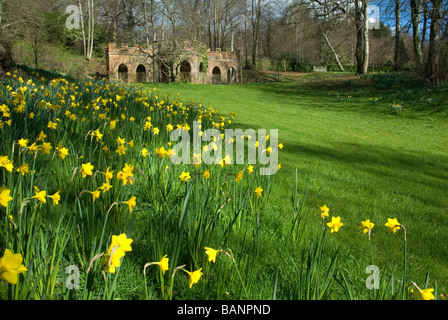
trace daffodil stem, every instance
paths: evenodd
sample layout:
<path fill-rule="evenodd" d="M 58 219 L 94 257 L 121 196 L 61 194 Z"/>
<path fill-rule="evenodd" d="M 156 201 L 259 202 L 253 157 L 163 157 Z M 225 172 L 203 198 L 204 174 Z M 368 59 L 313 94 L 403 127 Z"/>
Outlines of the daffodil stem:
<path fill-rule="evenodd" d="M 404 240 L 404 254 L 403 269 L 403 273 L 402 286 L 403 284 L 402 293 L 402 299 L 404 300 L 406 296 L 405 294 L 406 288 L 406 269 L 407 251 L 407 244 L 406 235 L 406 231 L 403 226 L 405 235 Z"/>

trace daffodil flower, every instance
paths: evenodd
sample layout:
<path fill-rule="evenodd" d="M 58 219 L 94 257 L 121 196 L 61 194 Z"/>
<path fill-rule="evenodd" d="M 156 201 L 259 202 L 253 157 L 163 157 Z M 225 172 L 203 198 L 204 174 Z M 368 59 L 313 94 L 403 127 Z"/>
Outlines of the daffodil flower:
<path fill-rule="evenodd" d="M 90 176 L 94 173 L 91 171 L 95 168 L 94 167 L 90 162 L 86 164 L 82 164 L 80 172 L 83 178 L 87 177 L 85 176 Z"/>
<path fill-rule="evenodd" d="M 9 189 L 5 187 L 0 187 L 0 205 L 6 208 L 8 204 L 8 202 L 12 201 L 13 199 L 10 195 L 10 189 Z"/>
<path fill-rule="evenodd" d="M 182 182 L 188 182 L 189 179 L 191 179 L 189 172 L 182 172 L 182 173 L 179 177 Z"/>
<path fill-rule="evenodd" d="M 254 192 L 255 193 L 257 198 L 262 196 L 263 188 L 262 190 L 261 186 L 260 186 L 256 188 Z"/>
<path fill-rule="evenodd" d="M 0 260 L 0 278 L 3 279 L 13 285 L 17 284 L 18 278 L 18 274 L 25 272 L 28 269 L 22 264 L 23 260 L 22 255 L 17 253 L 13 254 L 10 249 L 5 249 L 3 256 Z"/>
<path fill-rule="evenodd" d="M 34 187 L 35 194 L 36 195 L 31 198 L 35 198 L 39 200 L 40 202 L 45 203 L 46 203 L 46 191 L 41 191 L 36 187 Z"/>
<path fill-rule="evenodd" d="M 116 244 L 124 252 L 128 252 L 132 251 L 131 244 L 133 241 L 133 239 L 127 238 L 127 235 L 123 233 L 119 235 L 112 235 L 110 247 L 114 247 Z"/>
<path fill-rule="evenodd" d="M 59 204 L 60 196 L 60 191 L 58 191 L 54 194 L 49 196 L 48 197 L 52 199 L 53 203 L 53 205 L 57 205 Z"/>
<path fill-rule="evenodd" d="M 201 268 L 197 270 L 192 272 L 185 270 L 184 270 L 189 276 L 189 288 L 191 288 L 193 284 L 196 284 L 200 279 L 203 274 L 201 271 L 203 269 Z"/>
<path fill-rule="evenodd" d="M 374 228 L 374 223 L 370 222 L 370 220 L 368 219 L 366 220 L 361 222 L 361 224 L 359 228 L 360 229 L 362 230 L 364 234 L 365 234 Z"/>
<path fill-rule="evenodd" d="M 340 217 L 332 217 L 332 221 L 327 223 L 327 226 L 331 228 L 331 233 L 340 231 L 339 230 L 339 228 L 343 226 L 343 223 L 340 221 Z"/>
<path fill-rule="evenodd" d="M 239 171 L 239 172 L 235 174 L 235 181 L 239 183 L 240 181 L 243 177 L 243 171 Z"/>
<path fill-rule="evenodd" d="M 161 261 L 157 263 L 160 267 L 163 273 L 164 274 L 169 268 L 169 257 L 168 259 L 166 254 L 161 260 Z"/>
<path fill-rule="evenodd" d="M 216 250 L 212 248 L 208 247 L 205 247 L 205 253 L 207 254 L 209 263 L 210 262 L 213 261 L 215 264 L 216 260 L 216 257 L 218 252 L 220 252 L 220 250 Z"/>
<path fill-rule="evenodd" d="M 329 208 L 325 205 L 323 205 L 323 206 L 319 208 L 319 213 L 322 219 L 325 217 L 329 216 Z"/>
<path fill-rule="evenodd" d="M 413 282 L 412 282 L 417 289 L 418 289 L 417 296 L 420 300 L 434 300 L 435 298 L 433 294 L 434 290 L 433 288 L 421 289 Z"/>
<path fill-rule="evenodd" d="M 136 196 L 132 196 L 129 200 L 124 203 L 127 204 L 129 211 L 132 213 L 133 208 L 136 206 Z"/>
<path fill-rule="evenodd" d="M 401 224 L 400 224 L 395 217 L 394 219 L 388 218 L 388 222 L 384 225 L 388 228 L 389 233 L 390 232 L 396 233 L 401 227 Z"/>

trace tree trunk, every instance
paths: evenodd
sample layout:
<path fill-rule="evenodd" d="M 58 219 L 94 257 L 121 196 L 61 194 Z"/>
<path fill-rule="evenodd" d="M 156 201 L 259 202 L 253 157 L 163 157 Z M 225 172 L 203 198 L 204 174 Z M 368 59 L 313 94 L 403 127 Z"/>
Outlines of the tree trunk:
<path fill-rule="evenodd" d="M 336 51 L 330 42 L 327 35 L 326 34 L 322 29 L 321 32 L 327 45 L 333 54 L 333 55 L 340 70 L 340 71 L 344 72 L 345 71 L 343 66 L 340 61 L 338 55 Z"/>
<path fill-rule="evenodd" d="M 420 26 L 421 4 L 421 0 L 410 0 L 411 10 L 411 17 L 413 32 L 413 39 L 414 53 L 417 61 L 420 66 L 423 64 L 422 49 L 421 45 L 420 30 Z"/>
<path fill-rule="evenodd" d="M 259 37 L 260 30 L 261 8 L 261 1 L 263 0 L 257 0 L 257 5 L 255 9 L 254 0 L 252 0 L 252 7 L 253 29 L 253 36 L 252 61 L 252 65 L 255 69 L 256 67 L 258 53 Z"/>
<path fill-rule="evenodd" d="M 80 18 L 82 34 L 83 42 L 84 55 L 86 58 L 87 54 L 87 46 L 85 32 L 84 21 L 84 17 L 83 13 L 81 0 L 79 2 L 79 6 Z"/>
<path fill-rule="evenodd" d="M 422 36 L 421 43 L 422 53 L 423 53 L 425 46 L 426 35 L 427 31 L 428 17 L 428 7 L 427 0 L 422 0 L 423 16 Z"/>
<path fill-rule="evenodd" d="M 395 43 L 394 64 L 394 71 L 399 71 L 401 68 L 401 24 L 400 3 L 401 5 L 400 0 L 395 0 Z"/>
<path fill-rule="evenodd" d="M 368 73 L 369 59 L 370 52 L 369 49 L 369 39 L 368 18 L 368 14 L 369 0 L 365 0 L 363 4 L 364 5 L 363 10 L 363 48 L 363 66 L 362 70 L 364 75 Z"/>
<path fill-rule="evenodd" d="M 428 72 L 427 76 L 430 81 L 434 83 L 438 83 L 441 79 L 442 76 L 439 72 L 439 56 L 440 36 L 441 18 L 442 12 L 442 8 L 443 0 L 431 0 L 432 6 L 431 16 L 430 35 L 429 45 L 428 68 Z"/>

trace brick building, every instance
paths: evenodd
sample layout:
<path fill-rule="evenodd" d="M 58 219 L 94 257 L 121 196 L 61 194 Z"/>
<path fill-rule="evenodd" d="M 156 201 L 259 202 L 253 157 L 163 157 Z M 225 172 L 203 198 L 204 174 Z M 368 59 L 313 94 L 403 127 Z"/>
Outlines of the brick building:
<path fill-rule="evenodd" d="M 230 52 L 212 51 L 209 49 L 202 54 L 197 51 L 188 41 L 184 41 L 184 50 L 173 59 L 162 53 L 160 44 L 154 42 L 151 47 L 120 45 L 113 43 L 109 44 L 107 50 L 107 74 L 109 80 L 121 80 L 127 82 L 151 82 L 184 81 L 199 84 L 209 84 L 242 83 L 242 55 L 241 51 Z M 172 65 L 170 68 L 166 62 L 171 61 Z"/>

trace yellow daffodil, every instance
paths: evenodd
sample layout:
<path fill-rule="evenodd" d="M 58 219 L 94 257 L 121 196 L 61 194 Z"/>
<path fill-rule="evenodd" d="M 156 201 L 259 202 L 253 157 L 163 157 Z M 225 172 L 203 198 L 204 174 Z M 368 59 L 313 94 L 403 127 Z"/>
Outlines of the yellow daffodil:
<path fill-rule="evenodd" d="M 7 156 L 0 156 L 0 167 L 4 167 L 8 172 L 12 172 L 13 168 L 13 161 L 9 160 Z"/>
<path fill-rule="evenodd" d="M 322 219 L 329 216 L 329 208 L 325 205 L 323 205 L 323 206 L 319 208 L 319 213 Z"/>
<path fill-rule="evenodd" d="M 48 142 L 43 142 L 42 146 L 41 147 L 42 150 L 44 154 L 50 154 L 50 151 L 52 148 L 51 144 Z"/>
<path fill-rule="evenodd" d="M 420 301 L 421 300 L 434 300 L 435 298 L 433 294 L 434 290 L 433 288 L 421 289 L 413 282 L 412 282 L 414 285 L 418 290 L 417 294 L 416 294 Z"/>
<path fill-rule="evenodd" d="M 49 196 L 48 197 L 52 199 L 53 203 L 53 205 L 57 205 L 59 204 L 60 196 L 60 191 L 58 191 L 54 194 Z"/>
<path fill-rule="evenodd" d="M 262 196 L 263 188 L 262 190 L 261 186 L 260 186 L 256 188 L 254 192 L 255 193 L 257 198 Z"/>
<path fill-rule="evenodd" d="M 365 234 L 371 230 L 373 229 L 374 225 L 374 223 L 370 222 L 370 220 L 368 219 L 366 220 L 361 222 L 361 224 L 359 228 L 363 231 L 364 235 Z"/>
<path fill-rule="evenodd" d="M 13 254 L 11 250 L 5 249 L 3 256 L 0 260 L 0 278 L 4 280 L 13 285 L 17 284 L 18 279 L 18 275 L 28 270 L 22 263 L 23 259 L 22 255 L 17 253 Z"/>
<path fill-rule="evenodd" d="M 19 140 L 18 143 L 21 147 L 27 147 L 27 145 L 29 141 L 28 139 L 23 139 L 23 138 Z"/>
<path fill-rule="evenodd" d="M 34 143 L 30 146 L 28 147 L 30 148 L 28 148 L 31 153 L 33 154 L 37 153 L 36 152 L 41 150 L 41 146 L 36 145 L 36 143 Z"/>
<path fill-rule="evenodd" d="M 106 253 L 107 254 L 104 254 L 102 262 L 105 266 L 104 268 L 104 272 L 115 273 L 116 269 L 116 268 L 120 266 L 120 259 L 125 256 L 125 254 L 117 245 L 113 247 L 111 245 Z"/>
<path fill-rule="evenodd" d="M 191 179 L 189 172 L 182 172 L 182 173 L 179 177 L 182 182 L 188 182 L 189 179 Z"/>
<path fill-rule="evenodd" d="M 388 222 L 384 225 L 388 228 L 389 233 L 390 232 L 396 233 L 401 227 L 401 224 L 400 224 L 395 217 L 394 219 L 388 218 Z"/>
<path fill-rule="evenodd" d="M 160 147 L 162 148 L 155 148 L 155 154 L 159 159 L 161 158 L 165 158 L 166 154 L 166 149 L 165 151 L 164 147 Z"/>
<path fill-rule="evenodd" d="M 131 244 L 133 241 L 134 240 L 126 237 L 128 236 L 124 233 L 123 233 L 119 235 L 112 235 L 110 247 L 115 247 L 115 245 L 119 245 L 118 246 L 124 253 L 132 251 Z"/>
<path fill-rule="evenodd" d="M 208 247 L 205 247 L 205 253 L 207 254 L 209 263 L 210 262 L 213 261 L 214 263 L 216 262 L 216 258 L 217 254 L 220 250 L 216 250 L 212 248 Z"/>
<path fill-rule="evenodd" d="M 15 171 L 22 173 L 20 174 L 24 175 L 29 172 L 29 165 L 27 164 L 25 164 L 23 165 L 16 169 L 18 170 Z"/>
<path fill-rule="evenodd" d="M 327 226 L 331 228 L 331 233 L 340 231 L 339 230 L 339 228 L 343 226 L 343 223 L 340 221 L 340 217 L 332 217 L 332 221 L 327 223 Z"/>
<path fill-rule="evenodd" d="M 95 168 L 94 167 L 90 162 L 86 164 L 82 164 L 80 172 L 83 178 L 87 177 L 85 176 L 90 176 L 94 173 L 91 171 Z"/>
<path fill-rule="evenodd" d="M 119 155 L 125 155 L 127 150 L 126 146 L 125 148 L 124 145 L 120 144 L 122 145 L 119 145 L 116 151 Z"/>
<path fill-rule="evenodd" d="M 44 140 L 47 136 L 43 131 L 41 131 L 38 137 L 38 141 Z"/>
<path fill-rule="evenodd" d="M 99 189 L 104 193 L 108 192 L 112 187 L 113 186 L 108 183 L 110 182 L 104 182 L 100 188 Z"/>
<path fill-rule="evenodd" d="M 129 211 L 132 213 L 133 208 L 136 206 L 136 196 L 132 196 L 129 200 L 124 203 L 127 204 Z"/>
<path fill-rule="evenodd" d="M 124 186 L 128 183 L 132 185 L 133 185 L 134 181 L 134 176 L 132 172 L 133 172 L 134 166 L 133 166 L 129 164 L 125 164 L 125 166 L 122 170 L 117 173 L 117 179 L 123 182 L 123 186 Z"/>
<path fill-rule="evenodd" d="M 47 126 L 49 129 L 55 130 L 57 127 L 57 123 L 50 121 L 49 122 Z"/>
<path fill-rule="evenodd" d="M 63 159 L 65 159 L 65 158 L 68 154 L 68 149 L 64 147 L 60 148 L 58 148 L 58 156 Z"/>
<path fill-rule="evenodd" d="M 185 270 L 184 270 L 189 276 L 189 288 L 191 288 L 193 284 L 197 283 L 200 279 L 203 274 L 201 271 L 203 269 L 201 268 L 197 270 L 192 272 Z"/>
<path fill-rule="evenodd" d="M 250 164 L 247 168 L 248 175 L 249 173 L 250 175 L 253 171 L 253 166 L 251 165 Z"/>
<path fill-rule="evenodd" d="M 9 189 L 5 187 L 0 187 L 0 205 L 6 208 L 8 204 L 8 202 L 12 201 L 13 199 L 10 195 L 10 189 Z"/>
<path fill-rule="evenodd" d="M 108 167 L 105 173 L 103 173 L 105 176 L 107 182 L 109 182 L 113 177 L 113 172 L 115 171 L 112 171 L 114 170 L 110 171 L 110 167 Z"/>
<path fill-rule="evenodd" d="M 235 181 L 239 183 L 240 181 L 243 177 L 243 171 L 239 171 L 239 172 L 235 174 Z"/>
<path fill-rule="evenodd" d="M 89 192 L 92 196 L 92 198 L 93 202 L 100 197 L 100 189 L 96 189 L 95 191 L 89 191 Z"/>
<path fill-rule="evenodd" d="M 147 149 L 145 148 L 143 148 L 141 152 L 141 154 L 143 157 L 147 157 L 149 153 Z"/>
<path fill-rule="evenodd" d="M 210 170 L 207 169 L 203 174 L 203 176 L 205 179 L 209 179 L 210 177 Z"/>
<path fill-rule="evenodd" d="M 161 261 L 157 263 L 160 267 L 163 273 L 164 274 L 169 268 L 169 257 L 168 259 L 166 254 L 161 260 Z"/>
<path fill-rule="evenodd" d="M 34 185 L 35 196 L 31 197 L 34 198 L 35 198 L 39 200 L 40 202 L 45 203 L 46 203 L 46 191 L 41 191 L 36 187 Z"/>

